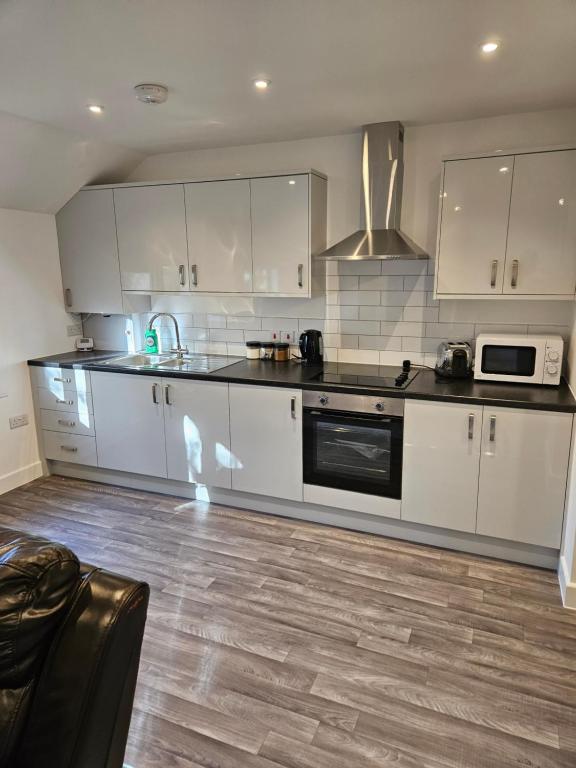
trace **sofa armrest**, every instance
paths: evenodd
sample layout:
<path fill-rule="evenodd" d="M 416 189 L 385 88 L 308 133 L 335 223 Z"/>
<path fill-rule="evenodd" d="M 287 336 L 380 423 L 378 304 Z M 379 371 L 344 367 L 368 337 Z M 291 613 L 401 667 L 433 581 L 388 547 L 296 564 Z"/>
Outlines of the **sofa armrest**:
<path fill-rule="evenodd" d="M 123 760 L 130 721 L 148 602 L 149 589 L 147 585 L 112 573 L 96 569 L 84 569 L 83 577 L 73 602 L 52 643 L 39 677 L 17 761 L 17 768 L 121 768 Z"/>

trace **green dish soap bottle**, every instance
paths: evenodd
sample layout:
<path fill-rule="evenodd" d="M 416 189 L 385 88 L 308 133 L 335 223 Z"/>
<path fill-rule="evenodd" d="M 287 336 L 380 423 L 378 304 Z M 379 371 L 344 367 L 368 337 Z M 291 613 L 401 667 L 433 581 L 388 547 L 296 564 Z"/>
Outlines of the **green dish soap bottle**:
<path fill-rule="evenodd" d="M 147 329 L 144 334 L 145 340 L 145 347 L 147 353 L 156 354 L 159 352 L 158 339 L 157 331 L 154 329 Z"/>

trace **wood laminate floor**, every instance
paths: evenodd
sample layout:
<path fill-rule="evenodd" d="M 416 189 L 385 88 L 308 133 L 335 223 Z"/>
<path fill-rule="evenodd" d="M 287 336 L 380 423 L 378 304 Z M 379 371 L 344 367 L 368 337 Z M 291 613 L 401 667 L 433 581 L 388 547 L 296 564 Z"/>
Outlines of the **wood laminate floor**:
<path fill-rule="evenodd" d="M 399 541 L 203 503 L 52 476 L 0 497 L 0 524 L 64 541 L 84 560 L 149 581 L 152 594 L 126 763 L 135 768 L 480 768 L 576 768 L 576 613 L 561 608 L 556 573 Z"/>

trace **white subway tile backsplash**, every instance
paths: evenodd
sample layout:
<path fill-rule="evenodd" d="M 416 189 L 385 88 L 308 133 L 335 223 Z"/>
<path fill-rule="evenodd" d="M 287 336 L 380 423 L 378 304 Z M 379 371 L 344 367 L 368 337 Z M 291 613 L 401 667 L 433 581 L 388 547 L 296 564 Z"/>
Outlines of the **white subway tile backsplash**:
<path fill-rule="evenodd" d="M 360 290 L 403 291 L 403 285 L 404 278 L 400 276 L 361 276 L 359 279 L 359 286 Z"/>
<path fill-rule="evenodd" d="M 568 339 L 572 323 L 573 303 L 560 301 L 508 300 L 433 300 L 433 276 L 423 262 L 395 260 L 391 261 L 360 261 L 328 263 L 327 293 L 312 299 L 286 299 L 227 297 L 166 297 L 153 299 L 153 309 L 176 312 L 183 341 L 193 352 L 244 355 L 246 340 L 268 341 L 288 333 L 297 335 L 308 329 L 319 329 L 324 335 L 325 359 L 335 361 L 397 365 L 406 357 L 416 364 L 434 365 L 437 347 L 441 340 L 474 340 L 479 333 L 522 333 L 558 334 Z M 170 349 L 175 343 L 173 324 L 168 318 L 159 318 L 156 325 L 163 349 Z M 113 324 L 117 338 L 116 344 L 104 334 L 108 344 L 119 349 L 126 348 L 126 317 Z M 130 316 L 135 338 L 140 338 L 152 313 Z M 91 335 L 99 336 L 99 324 L 111 327 L 111 318 L 90 318 Z"/>
<path fill-rule="evenodd" d="M 389 307 L 385 306 L 363 306 L 359 308 L 359 320 L 401 320 L 403 315 L 403 306 L 393 306 Z"/>

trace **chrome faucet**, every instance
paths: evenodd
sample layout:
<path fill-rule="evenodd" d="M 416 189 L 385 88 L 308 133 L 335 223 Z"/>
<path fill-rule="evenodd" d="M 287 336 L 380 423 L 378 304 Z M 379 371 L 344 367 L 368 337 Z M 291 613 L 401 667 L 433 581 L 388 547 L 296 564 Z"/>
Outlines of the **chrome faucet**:
<path fill-rule="evenodd" d="M 188 347 L 182 347 L 181 342 L 178 321 L 173 314 L 165 312 L 160 312 L 153 315 L 148 324 L 148 330 L 152 330 L 153 325 L 157 318 L 164 316 L 171 318 L 174 324 L 176 339 L 176 348 L 173 348 L 169 351 L 177 353 L 178 359 L 182 359 L 189 351 Z"/>

